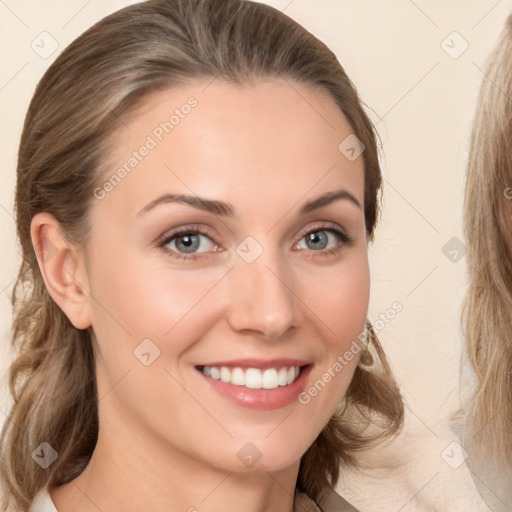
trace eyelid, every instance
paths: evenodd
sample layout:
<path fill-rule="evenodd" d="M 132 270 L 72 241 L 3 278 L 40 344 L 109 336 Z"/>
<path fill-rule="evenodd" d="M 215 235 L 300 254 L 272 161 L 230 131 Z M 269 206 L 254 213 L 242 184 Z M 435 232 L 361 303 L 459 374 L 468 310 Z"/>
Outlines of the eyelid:
<path fill-rule="evenodd" d="M 352 237 L 342 228 L 337 224 L 333 222 L 327 221 L 319 221 L 318 223 L 311 227 L 304 228 L 297 233 L 296 237 L 302 238 L 309 233 L 317 231 L 325 230 L 329 230 L 329 228 L 333 230 L 342 234 L 345 239 L 347 243 L 352 241 Z"/>
<path fill-rule="evenodd" d="M 166 232 L 163 235 L 159 236 L 156 242 L 159 246 L 165 243 L 168 243 L 168 239 L 184 233 L 190 233 L 199 234 L 207 236 L 212 239 L 215 243 L 222 243 L 222 237 L 219 236 L 216 231 L 207 226 L 203 225 L 195 224 L 190 224 L 179 227 Z M 213 239 L 217 237 L 218 241 Z"/>

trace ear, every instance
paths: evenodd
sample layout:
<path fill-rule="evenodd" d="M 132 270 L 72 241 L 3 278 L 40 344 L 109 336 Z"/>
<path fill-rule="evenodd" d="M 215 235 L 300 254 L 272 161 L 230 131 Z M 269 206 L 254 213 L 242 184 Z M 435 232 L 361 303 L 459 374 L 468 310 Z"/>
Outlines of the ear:
<path fill-rule="evenodd" d="M 87 329 L 91 324 L 89 283 L 83 254 L 66 240 L 63 235 L 59 223 L 54 216 L 46 212 L 40 212 L 33 217 L 31 223 L 31 238 L 42 276 L 49 294 L 75 327 L 79 329 Z"/>

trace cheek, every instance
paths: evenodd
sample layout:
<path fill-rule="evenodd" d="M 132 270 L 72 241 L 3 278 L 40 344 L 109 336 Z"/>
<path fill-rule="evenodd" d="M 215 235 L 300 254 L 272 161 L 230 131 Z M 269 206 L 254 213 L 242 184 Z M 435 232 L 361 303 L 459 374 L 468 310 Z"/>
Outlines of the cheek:
<path fill-rule="evenodd" d="M 186 382 L 182 355 L 203 336 L 213 324 L 215 286 L 222 278 L 227 269 L 218 269 L 207 272 L 170 271 L 164 260 L 154 261 L 120 253 L 105 251 L 101 256 L 101 264 L 93 263 L 95 271 L 91 286 L 95 294 L 93 302 L 93 326 L 99 351 L 98 378 L 99 395 L 109 397 L 101 401 L 104 408 L 113 407 L 117 399 L 136 417 L 147 419 L 163 436 L 178 432 L 185 440 L 187 436 L 180 430 L 184 425 L 189 429 L 192 417 L 197 424 L 208 423 L 208 427 L 220 435 L 222 431 L 214 421 L 204 415 L 204 411 L 188 394 L 181 383 Z M 110 392 L 115 386 L 115 394 Z"/>
<path fill-rule="evenodd" d="M 164 256 L 149 259 L 133 250 L 131 254 L 116 252 L 114 248 L 110 251 L 102 251 L 100 260 L 91 262 L 95 270 L 91 284 L 94 299 L 91 304 L 93 312 L 93 327 L 105 357 L 110 355 L 129 364 L 133 362 L 133 351 L 144 339 L 151 339 L 161 350 L 163 355 L 178 356 L 198 336 L 197 329 L 208 322 L 205 304 L 211 309 L 216 308 L 211 302 L 211 297 L 215 295 L 215 286 L 229 269 L 221 268 L 199 271 L 170 270 Z M 198 315 L 204 319 L 199 323 Z M 184 330 L 188 331 L 186 336 Z"/>
<path fill-rule="evenodd" d="M 307 304 L 317 318 L 316 323 L 323 334 L 322 339 L 323 344 L 319 355 L 319 359 L 310 381 L 310 385 L 299 398 L 299 402 L 311 411 L 315 408 L 316 422 L 326 423 L 348 388 L 359 359 L 361 342 L 361 335 L 364 331 L 368 310 L 370 287 L 370 279 L 368 262 L 366 252 L 361 251 L 358 255 L 341 265 L 338 271 L 316 275 L 316 287 L 308 286 Z"/>
<path fill-rule="evenodd" d="M 318 272 L 314 275 L 309 275 L 307 280 L 301 280 L 301 296 L 318 318 L 317 323 L 323 324 L 326 340 L 331 347 L 341 350 L 363 331 L 368 310 L 370 289 L 370 278 L 368 262 L 366 252 L 360 251 L 348 261 L 342 263 L 338 269 Z"/>

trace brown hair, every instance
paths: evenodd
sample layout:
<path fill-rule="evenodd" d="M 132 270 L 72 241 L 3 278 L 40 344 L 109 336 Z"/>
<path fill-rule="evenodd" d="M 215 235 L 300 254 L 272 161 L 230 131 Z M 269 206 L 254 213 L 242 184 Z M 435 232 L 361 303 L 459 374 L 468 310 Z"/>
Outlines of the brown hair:
<path fill-rule="evenodd" d="M 464 205 L 464 225 L 466 241 L 469 284 L 464 301 L 462 318 L 468 358 L 476 376 L 476 385 L 466 408 L 468 435 L 481 455 L 492 458 L 493 464 L 502 463 L 512 464 L 510 448 L 510 433 L 512 429 L 512 344 L 509 339 L 512 328 L 512 247 L 510 242 L 512 233 L 512 15 L 507 21 L 497 44 L 488 58 L 484 77 L 480 90 L 471 135 Z"/>
<path fill-rule="evenodd" d="M 356 90 L 332 51 L 301 26 L 271 6 L 240 0 L 152 0 L 125 8 L 101 20 L 71 43 L 49 68 L 37 86 L 26 117 L 19 150 L 15 206 L 17 226 L 23 260 L 12 295 L 14 314 L 12 343 L 18 354 L 10 367 L 9 382 L 14 403 L 2 433 L 2 456 L 0 471 L 5 493 L 3 509 L 12 503 L 25 512 L 37 491 L 44 487 L 60 485 L 77 477 L 84 469 L 94 449 L 98 431 L 98 418 L 94 360 L 91 344 L 91 329 L 77 330 L 51 298 L 44 285 L 30 236 L 30 222 L 35 213 L 46 211 L 55 216 L 69 242 L 85 248 L 90 230 L 88 211 L 101 176 L 112 134 L 149 93 L 199 78 L 216 78 L 240 85 L 259 78 L 280 77 L 308 85 L 330 94 L 364 145 L 366 227 L 372 241 L 379 209 L 381 180 L 376 131 L 363 109 Z M 370 329 L 370 350 L 362 356 L 365 365 L 358 366 L 345 398 L 345 407 L 336 413 L 302 458 L 297 486 L 315 499 L 325 487 L 333 487 L 338 479 L 340 463 L 355 463 L 354 452 L 387 435 L 397 433 L 403 422 L 403 403 L 376 334 Z M 30 457 L 32 450 L 46 440 L 60 456 L 44 471 Z"/>

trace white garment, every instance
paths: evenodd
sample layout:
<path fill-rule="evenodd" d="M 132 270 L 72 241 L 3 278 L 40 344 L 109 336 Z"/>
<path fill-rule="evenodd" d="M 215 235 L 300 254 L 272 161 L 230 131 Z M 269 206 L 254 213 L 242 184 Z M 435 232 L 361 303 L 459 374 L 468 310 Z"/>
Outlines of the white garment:
<path fill-rule="evenodd" d="M 32 502 L 31 509 L 30 507 L 29 512 L 58 512 L 47 490 L 48 489 L 43 489 L 37 493 Z"/>

